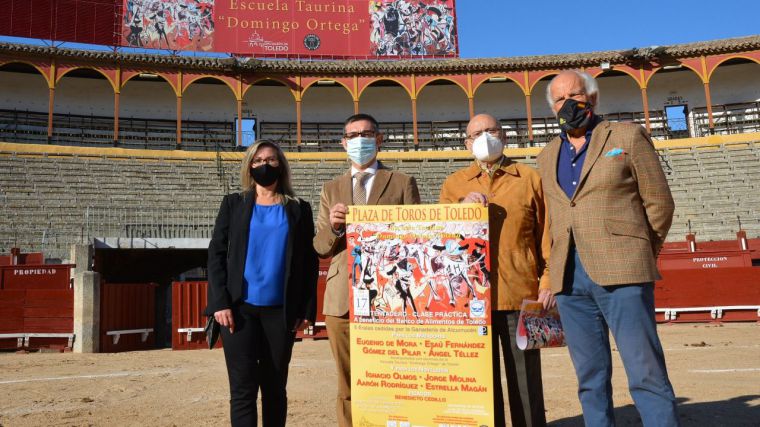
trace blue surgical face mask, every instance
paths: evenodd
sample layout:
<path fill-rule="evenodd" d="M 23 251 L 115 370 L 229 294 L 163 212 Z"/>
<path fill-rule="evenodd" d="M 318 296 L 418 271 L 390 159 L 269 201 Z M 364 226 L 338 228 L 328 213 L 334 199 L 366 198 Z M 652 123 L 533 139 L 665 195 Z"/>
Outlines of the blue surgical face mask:
<path fill-rule="evenodd" d="M 369 163 L 375 157 L 377 152 L 376 139 L 371 137 L 364 137 L 358 136 L 347 141 L 347 153 L 349 158 L 356 164 L 363 166 Z"/>

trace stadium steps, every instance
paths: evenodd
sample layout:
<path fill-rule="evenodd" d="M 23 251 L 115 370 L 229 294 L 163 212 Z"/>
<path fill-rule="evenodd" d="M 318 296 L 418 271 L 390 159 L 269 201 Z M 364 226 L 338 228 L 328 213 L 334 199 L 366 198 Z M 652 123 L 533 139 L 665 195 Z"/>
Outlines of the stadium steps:
<path fill-rule="evenodd" d="M 0 155 L 0 250 L 7 251 L 14 242 L 26 250 L 43 250 L 51 257 L 67 259 L 70 245 L 87 235 L 85 213 L 89 212 L 90 231 L 99 235 L 120 236 L 208 237 L 226 184 L 230 191 L 238 190 L 239 162 L 226 161 L 219 166 L 216 161 L 209 161 L 61 156 L 25 156 Z M 716 146 L 711 151 L 700 148 L 660 150 L 661 160 L 669 180 L 676 207 L 670 240 L 681 240 L 688 229 L 688 220 L 700 240 L 732 239 L 738 226 L 737 215 L 751 238 L 760 234 L 760 143 Z M 449 174 L 471 163 L 466 159 L 410 159 L 384 161 L 388 167 L 416 176 L 424 204 L 437 202 L 441 184 Z M 346 161 L 322 160 L 292 160 L 293 188 L 298 195 L 311 203 L 315 216 L 319 207 L 319 196 L 323 183 L 346 172 Z M 517 159 L 529 165 L 535 165 L 535 158 Z"/>

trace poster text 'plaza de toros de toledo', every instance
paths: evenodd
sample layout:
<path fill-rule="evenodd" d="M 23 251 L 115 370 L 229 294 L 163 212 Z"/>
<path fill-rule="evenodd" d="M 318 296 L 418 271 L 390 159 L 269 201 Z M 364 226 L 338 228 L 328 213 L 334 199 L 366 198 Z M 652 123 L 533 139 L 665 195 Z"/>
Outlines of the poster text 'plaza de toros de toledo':
<path fill-rule="evenodd" d="M 123 46 L 177 50 L 215 51 L 264 57 L 362 58 L 440 56 L 452 57 L 458 55 L 455 6 L 454 0 L 123 0 L 121 42 Z"/>
<path fill-rule="evenodd" d="M 453 205 L 379 206 L 350 206 L 346 234 L 349 274 L 351 368 L 353 421 L 355 426 L 493 426 L 493 382 L 492 373 L 489 233 L 487 208 L 481 205 L 461 204 Z"/>

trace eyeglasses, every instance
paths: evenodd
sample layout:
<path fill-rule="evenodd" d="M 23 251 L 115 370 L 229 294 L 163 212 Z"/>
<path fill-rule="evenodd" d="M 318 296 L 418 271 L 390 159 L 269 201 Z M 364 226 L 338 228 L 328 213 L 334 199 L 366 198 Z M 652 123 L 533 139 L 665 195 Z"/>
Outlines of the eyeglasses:
<path fill-rule="evenodd" d="M 254 158 L 251 162 L 251 166 L 253 167 L 257 167 L 262 165 L 265 163 L 269 164 L 271 166 L 278 166 L 280 162 L 278 158 L 274 157 L 271 157 L 267 158 Z"/>
<path fill-rule="evenodd" d="M 487 128 L 489 129 L 485 129 L 477 131 L 466 137 L 466 140 L 472 140 L 476 139 L 481 136 L 484 132 L 488 132 L 491 135 L 495 137 L 499 137 L 502 129 L 500 128 Z"/>
<path fill-rule="evenodd" d="M 348 140 L 351 139 L 358 137 L 365 137 L 369 138 L 377 136 L 377 132 L 373 130 L 364 130 L 366 131 L 355 132 L 345 133 L 342 137 Z"/>

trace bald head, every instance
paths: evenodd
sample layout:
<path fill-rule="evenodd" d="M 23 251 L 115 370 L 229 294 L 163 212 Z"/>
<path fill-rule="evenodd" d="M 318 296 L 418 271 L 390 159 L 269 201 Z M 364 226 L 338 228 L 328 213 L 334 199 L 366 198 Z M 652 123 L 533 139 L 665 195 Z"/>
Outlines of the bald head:
<path fill-rule="evenodd" d="M 588 74 L 577 70 L 568 70 L 560 73 L 552 79 L 547 88 L 547 101 L 552 111 L 556 114 L 562 106 L 566 100 L 571 98 L 583 102 L 588 102 L 596 106 L 598 101 L 598 86 L 595 79 Z"/>
<path fill-rule="evenodd" d="M 479 114 L 472 117 L 467 126 L 466 131 L 466 135 L 471 142 L 474 138 L 473 136 L 477 133 L 484 131 L 487 129 L 499 129 L 500 127 L 499 123 L 492 115 L 486 114 Z"/>
<path fill-rule="evenodd" d="M 465 145 L 468 151 L 472 151 L 474 141 L 480 136 L 486 132 L 499 139 L 503 143 L 505 139 L 505 135 L 499 122 L 492 116 L 488 114 L 477 114 L 470 120 L 466 129 L 466 134 Z"/>

